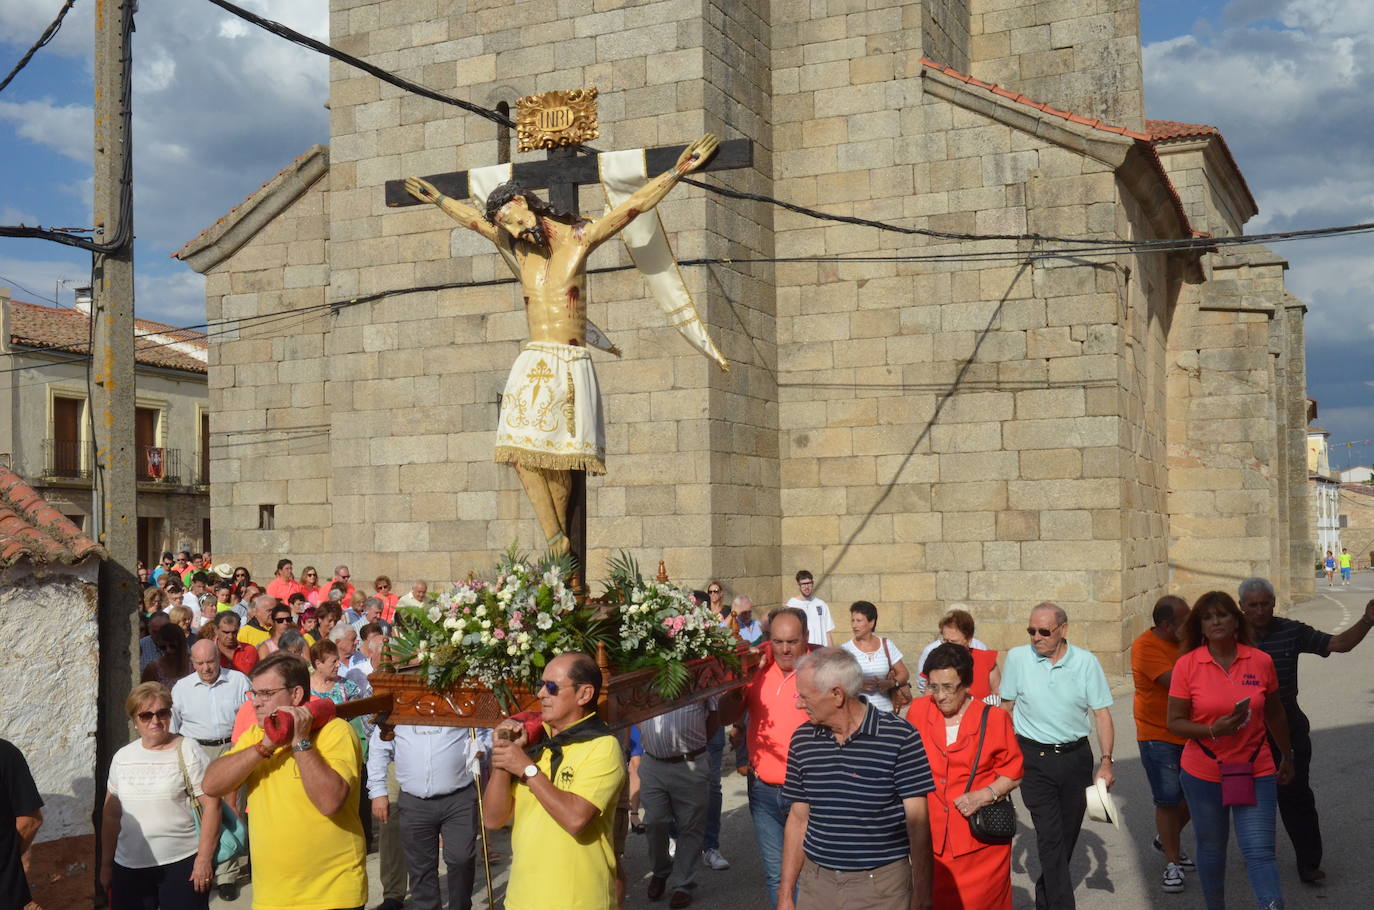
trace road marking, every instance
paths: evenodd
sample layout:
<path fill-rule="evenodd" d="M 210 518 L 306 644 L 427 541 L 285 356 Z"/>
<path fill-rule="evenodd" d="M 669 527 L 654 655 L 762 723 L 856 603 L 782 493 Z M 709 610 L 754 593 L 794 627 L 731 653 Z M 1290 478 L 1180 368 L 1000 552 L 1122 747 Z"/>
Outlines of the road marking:
<path fill-rule="evenodd" d="M 1330 595 L 1323 592 L 1321 595 L 1341 609 L 1341 619 L 1338 628 L 1342 631 L 1348 627 L 1352 622 L 1351 614 L 1348 607 Z"/>

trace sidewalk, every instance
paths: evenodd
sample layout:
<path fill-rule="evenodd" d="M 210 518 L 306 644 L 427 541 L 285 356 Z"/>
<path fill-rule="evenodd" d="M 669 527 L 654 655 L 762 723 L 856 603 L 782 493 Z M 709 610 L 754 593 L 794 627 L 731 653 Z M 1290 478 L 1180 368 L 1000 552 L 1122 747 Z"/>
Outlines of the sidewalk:
<path fill-rule="evenodd" d="M 1367 906 L 1368 819 L 1374 800 L 1360 775 L 1374 728 L 1374 640 L 1351 653 L 1323 659 L 1306 655 L 1300 662 L 1301 701 L 1312 722 L 1315 757 L 1312 776 L 1321 814 L 1326 853 L 1327 885 L 1319 887 L 1300 884 L 1297 878 L 1291 847 L 1280 823 L 1276 841 L 1287 907 L 1291 910 Z M 1163 863 L 1150 844 L 1153 834 L 1153 808 L 1135 744 L 1130 688 L 1118 688 L 1112 712 L 1117 736 L 1115 793 L 1123 814 L 1123 829 L 1092 822 L 1085 823 L 1073 867 L 1080 910 L 1125 910 L 1201 906 L 1200 892 L 1194 878 L 1180 894 L 1164 894 L 1158 885 Z M 742 776 L 728 774 L 725 778 L 721 852 L 733 863 L 727 872 L 700 871 L 694 907 L 757 908 L 766 902 Z M 1349 627 L 1374 593 L 1374 575 L 1363 573 L 1348 587 L 1325 588 L 1320 582 L 1314 600 L 1287 611 L 1287 615 L 1333 633 Z M 1021 828 L 1013 848 L 1013 884 L 1015 908 L 1033 908 L 1033 883 L 1038 867 L 1029 816 L 1018 803 Z M 649 871 L 644 838 L 631 834 L 626 859 L 630 886 L 625 907 L 635 910 L 666 907 L 666 901 L 649 902 L 644 894 Z M 1252 904 L 1241 860 L 1233 841 L 1228 861 L 1227 892 L 1234 907 Z M 493 847 L 508 858 L 492 870 L 499 903 L 510 868 L 508 838 L 502 831 L 493 837 Z M 368 855 L 369 909 L 381 900 L 376 853 Z M 212 899 L 211 907 L 250 910 L 252 888 L 245 888 L 239 900 L 231 904 Z M 480 869 L 474 908 L 486 910 L 485 890 Z M 1191 835 L 1185 831 L 1185 848 L 1195 854 Z"/>

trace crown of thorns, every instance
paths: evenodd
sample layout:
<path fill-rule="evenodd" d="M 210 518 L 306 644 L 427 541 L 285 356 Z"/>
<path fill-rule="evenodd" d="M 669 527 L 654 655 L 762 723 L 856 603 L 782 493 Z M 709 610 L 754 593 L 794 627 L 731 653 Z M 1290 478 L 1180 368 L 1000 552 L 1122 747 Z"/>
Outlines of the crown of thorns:
<path fill-rule="evenodd" d="M 552 219 L 564 223 L 575 224 L 584 220 L 579 216 L 556 208 L 515 181 L 508 181 L 497 186 L 486 199 L 485 216 L 490 223 L 495 224 L 497 215 L 504 206 L 516 198 L 523 198 L 529 208 L 535 215 Z"/>

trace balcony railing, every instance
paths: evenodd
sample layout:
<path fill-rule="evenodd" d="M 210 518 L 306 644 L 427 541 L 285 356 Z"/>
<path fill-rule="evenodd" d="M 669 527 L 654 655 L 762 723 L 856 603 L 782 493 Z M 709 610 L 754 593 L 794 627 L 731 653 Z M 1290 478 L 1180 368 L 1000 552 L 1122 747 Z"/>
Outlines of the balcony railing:
<path fill-rule="evenodd" d="M 192 478 L 184 471 L 180 449 L 152 446 L 136 446 L 135 451 L 135 477 L 139 484 L 151 483 L 178 486 L 185 484 L 206 484 L 207 480 L 200 477 Z M 44 444 L 44 478 L 59 480 L 90 480 L 93 472 L 93 447 L 88 443 L 69 440 L 45 439 Z"/>
<path fill-rule="evenodd" d="M 56 479 L 90 479 L 92 475 L 92 449 L 90 445 L 77 440 L 44 439 L 44 477 Z"/>
<path fill-rule="evenodd" d="M 149 446 L 137 446 L 135 469 L 138 483 L 160 483 L 172 485 L 178 485 L 182 483 L 181 453 L 179 449 Z"/>

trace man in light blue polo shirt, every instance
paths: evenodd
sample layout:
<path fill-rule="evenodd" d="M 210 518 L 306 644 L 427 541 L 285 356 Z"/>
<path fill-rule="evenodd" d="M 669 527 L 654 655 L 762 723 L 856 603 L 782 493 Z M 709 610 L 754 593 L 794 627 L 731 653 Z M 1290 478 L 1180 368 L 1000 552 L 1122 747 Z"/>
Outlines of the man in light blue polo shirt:
<path fill-rule="evenodd" d="M 1114 730 L 1109 710 L 1113 700 L 1103 671 L 1094 654 L 1067 643 L 1068 617 L 1064 610 L 1053 603 L 1041 603 L 1032 610 L 1028 630 L 1030 644 L 1009 651 L 999 692 L 1004 703 L 1013 703 L 1013 724 L 1023 754 L 1025 769 L 1021 789 L 1022 799 L 1032 817 L 1042 873 L 1036 882 L 1036 910 L 1073 910 L 1075 903 L 1069 866 L 1086 808 L 1086 788 L 1093 783 L 1094 771 L 1088 735 L 1095 726 L 1103 754 L 1095 774 L 1109 787 L 1113 785 L 1112 756 Z"/>

